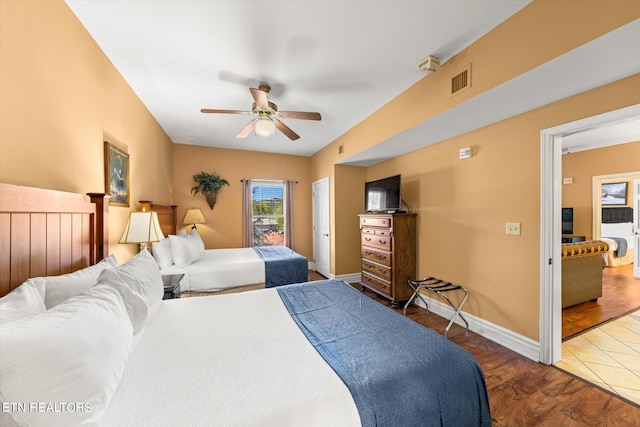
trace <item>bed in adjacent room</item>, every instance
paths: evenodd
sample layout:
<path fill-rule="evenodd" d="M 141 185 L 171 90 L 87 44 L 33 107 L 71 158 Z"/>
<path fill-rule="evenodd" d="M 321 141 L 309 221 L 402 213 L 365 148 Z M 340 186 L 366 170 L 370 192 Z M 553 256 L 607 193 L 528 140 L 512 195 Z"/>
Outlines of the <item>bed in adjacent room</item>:
<path fill-rule="evenodd" d="M 601 223 L 601 240 L 605 241 L 609 246 L 609 250 L 605 255 L 605 262 L 607 267 L 615 267 L 625 265 L 633 264 L 634 253 L 633 222 L 622 222 L 620 223 Z"/>
<path fill-rule="evenodd" d="M 490 426 L 491 420 L 484 375 L 476 360 L 466 350 L 373 300 L 342 281 L 328 280 L 274 287 L 244 293 L 164 300 L 159 264 L 144 250 L 123 264 L 97 256 L 86 266 L 79 264 L 65 275 L 34 278 L 29 266 L 53 253 L 67 252 L 67 236 L 58 241 L 54 235 L 51 243 L 25 250 L 17 257 L 0 256 L 0 263 L 9 267 L 9 275 L 0 277 L 2 288 L 0 330 L 0 398 L 3 402 L 1 425 L 62 426 L 84 425 L 121 426 L 160 425 L 229 425 L 326 426 L 421 425 Z M 26 220 L 15 230 L 13 217 L 50 215 L 42 212 L 26 213 L 21 201 L 8 209 L 2 198 L 6 186 L 0 184 L 0 240 L 10 247 L 43 230 L 31 228 Z M 89 236 L 96 236 L 95 214 L 89 213 L 84 229 Z M 81 251 L 69 250 L 69 266 L 84 258 Z M 46 298 L 54 290 L 57 298 Z M 56 223 L 54 211 L 49 221 Z"/>

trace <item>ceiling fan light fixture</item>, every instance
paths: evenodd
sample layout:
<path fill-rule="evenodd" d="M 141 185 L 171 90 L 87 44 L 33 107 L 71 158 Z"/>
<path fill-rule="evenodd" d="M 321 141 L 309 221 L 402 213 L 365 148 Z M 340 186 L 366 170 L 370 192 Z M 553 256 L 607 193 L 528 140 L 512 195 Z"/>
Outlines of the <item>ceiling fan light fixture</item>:
<path fill-rule="evenodd" d="M 262 85 L 257 88 L 249 88 L 254 101 L 250 111 L 211 109 L 201 109 L 202 113 L 243 114 L 249 114 L 257 117 L 251 120 L 236 136 L 236 138 L 245 138 L 253 132 L 257 136 L 268 137 L 274 135 L 276 129 L 282 133 L 293 142 L 301 137 L 279 119 L 283 118 L 288 119 L 321 120 L 321 115 L 317 112 L 289 111 L 279 111 L 277 105 L 267 100 L 267 95 L 270 91 L 269 85 Z"/>
<path fill-rule="evenodd" d="M 257 120 L 255 127 L 256 134 L 260 136 L 272 136 L 275 132 L 275 125 L 271 119 L 267 118 L 261 118 Z"/>

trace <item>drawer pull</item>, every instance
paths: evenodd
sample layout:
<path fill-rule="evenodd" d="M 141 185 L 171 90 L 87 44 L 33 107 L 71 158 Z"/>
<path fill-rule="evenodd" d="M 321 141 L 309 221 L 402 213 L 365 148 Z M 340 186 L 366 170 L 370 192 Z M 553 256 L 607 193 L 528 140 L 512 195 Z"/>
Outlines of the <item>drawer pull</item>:
<path fill-rule="evenodd" d="M 364 268 L 371 271 L 376 271 L 378 275 L 385 277 L 388 276 L 389 270 L 385 269 L 373 264 L 368 263 L 364 263 Z"/>
<path fill-rule="evenodd" d="M 385 290 L 387 290 L 388 286 L 388 285 L 374 280 L 368 277 L 364 277 L 364 281 L 365 281 L 376 286 Z"/>

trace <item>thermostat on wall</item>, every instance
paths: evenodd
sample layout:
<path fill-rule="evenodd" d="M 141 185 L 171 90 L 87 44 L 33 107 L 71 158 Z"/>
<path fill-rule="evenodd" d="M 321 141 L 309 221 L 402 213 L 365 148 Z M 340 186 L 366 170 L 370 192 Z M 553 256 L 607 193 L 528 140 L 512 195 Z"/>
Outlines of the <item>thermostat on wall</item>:
<path fill-rule="evenodd" d="M 459 159 L 467 159 L 472 157 L 472 151 L 471 147 L 467 147 L 459 150 Z"/>

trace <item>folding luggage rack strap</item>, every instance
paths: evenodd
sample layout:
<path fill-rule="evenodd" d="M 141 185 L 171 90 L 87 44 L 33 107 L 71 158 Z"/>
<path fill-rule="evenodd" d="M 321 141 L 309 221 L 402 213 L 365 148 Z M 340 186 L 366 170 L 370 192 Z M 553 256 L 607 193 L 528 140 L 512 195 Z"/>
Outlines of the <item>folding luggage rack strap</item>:
<path fill-rule="evenodd" d="M 427 303 L 418 290 L 424 289 L 437 294 L 444 298 L 453 309 L 454 313 L 451 318 L 448 325 L 445 330 L 445 337 L 448 337 L 448 332 L 452 325 L 456 316 L 459 316 L 464 322 L 466 326 L 466 335 L 468 338 L 469 329 L 469 325 L 465 318 L 461 315 L 461 310 L 468 297 L 468 291 L 465 287 L 432 277 L 427 277 L 421 280 L 408 280 L 408 284 L 414 289 L 414 292 L 407 302 L 404 307 L 404 315 L 406 316 L 406 309 L 417 296 L 422 300 L 426 307 L 427 311 L 429 310 Z M 461 291 L 465 294 L 458 306 L 454 305 L 445 293 L 451 291 Z"/>

